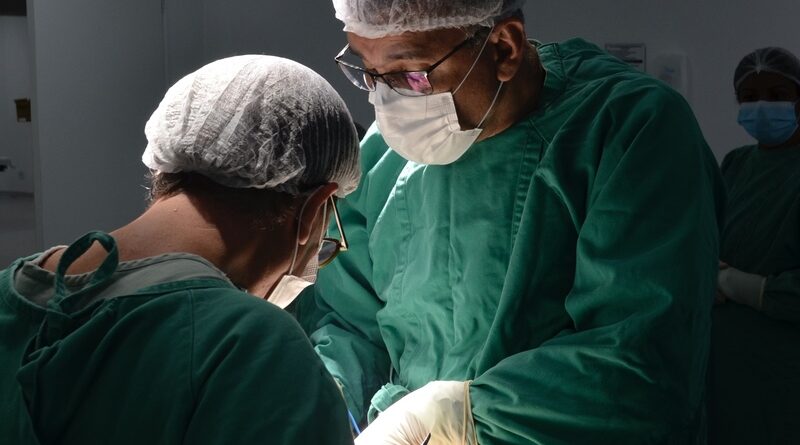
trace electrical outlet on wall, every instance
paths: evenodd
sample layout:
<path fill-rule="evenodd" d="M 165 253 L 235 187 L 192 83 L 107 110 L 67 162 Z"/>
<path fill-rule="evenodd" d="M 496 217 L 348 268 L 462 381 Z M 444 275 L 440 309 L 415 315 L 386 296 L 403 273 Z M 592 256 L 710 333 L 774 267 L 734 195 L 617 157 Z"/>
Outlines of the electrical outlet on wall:
<path fill-rule="evenodd" d="M 31 104 L 31 100 L 27 98 L 20 99 L 16 99 L 14 100 L 16 108 L 17 117 L 17 121 L 23 123 L 31 122 L 32 118 Z"/>

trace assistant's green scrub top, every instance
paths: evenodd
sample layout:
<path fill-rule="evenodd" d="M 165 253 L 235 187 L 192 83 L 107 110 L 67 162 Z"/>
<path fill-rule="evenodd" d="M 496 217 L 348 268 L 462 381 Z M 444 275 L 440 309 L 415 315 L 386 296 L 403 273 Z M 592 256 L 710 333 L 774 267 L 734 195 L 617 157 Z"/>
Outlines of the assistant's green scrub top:
<path fill-rule="evenodd" d="M 761 311 L 729 301 L 715 308 L 713 314 L 711 380 L 711 434 L 717 444 L 779 444 L 800 443 L 800 146 L 765 151 L 755 146 L 746 146 L 733 151 L 723 160 L 722 171 L 728 191 L 727 223 L 721 241 L 721 259 L 735 268 L 766 277 Z"/>
<path fill-rule="evenodd" d="M 678 93 L 580 39 L 538 47 L 546 74 L 540 109 L 500 134 L 478 143 L 453 165 L 429 166 L 407 161 L 389 148 L 374 125 L 362 143 L 363 180 L 358 190 L 339 205 L 350 249 L 320 273 L 317 285 L 302 295 L 295 312 L 330 372 L 342 383 L 349 408 L 361 419 L 385 409 L 400 397 L 432 380 L 472 380 L 471 399 L 479 444 L 686 443 L 703 440 L 703 399 L 708 353 L 711 302 L 716 286 L 719 226 L 725 194 L 718 168 L 687 103 Z"/>
<path fill-rule="evenodd" d="M 66 276 L 62 293 L 56 292 L 56 275 L 39 267 L 42 254 L 20 259 L 0 274 L 0 442 L 11 444 L 90 444 L 95 443 L 140 444 L 353 444 L 341 394 L 292 316 L 273 305 L 237 289 L 218 269 L 200 257 L 187 254 L 169 254 L 129 262 L 104 264 L 96 274 Z M 94 238 L 114 244 L 108 235 L 95 232 L 80 240 L 86 248 Z"/>

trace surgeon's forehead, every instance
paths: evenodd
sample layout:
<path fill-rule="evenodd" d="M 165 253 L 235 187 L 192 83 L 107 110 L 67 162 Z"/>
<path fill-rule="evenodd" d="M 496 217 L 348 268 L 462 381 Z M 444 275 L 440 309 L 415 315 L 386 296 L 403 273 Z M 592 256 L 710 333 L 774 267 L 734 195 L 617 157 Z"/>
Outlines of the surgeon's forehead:
<path fill-rule="evenodd" d="M 465 38 L 466 34 L 462 29 L 445 29 L 422 32 L 409 32 L 398 35 L 390 36 L 374 39 L 365 38 L 352 33 L 347 33 L 347 38 L 352 52 L 361 58 L 366 65 L 376 67 L 398 61 L 432 62 L 441 57 L 443 50 L 448 51 L 450 47 L 458 44 Z"/>

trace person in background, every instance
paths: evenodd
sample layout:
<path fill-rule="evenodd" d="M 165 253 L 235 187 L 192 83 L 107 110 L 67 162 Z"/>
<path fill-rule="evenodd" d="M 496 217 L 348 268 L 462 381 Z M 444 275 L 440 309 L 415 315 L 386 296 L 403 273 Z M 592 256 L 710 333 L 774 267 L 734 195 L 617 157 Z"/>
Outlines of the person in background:
<path fill-rule="evenodd" d="M 736 149 L 725 157 L 721 169 L 728 192 L 727 222 L 721 239 L 720 268 L 718 279 L 717 303 L 713 315 L 710 398 L 711 440 L 718 444 L 781 444 L 800 443 L 800 126 L 800 60 L 786 49 L 770 47 L 760 49 L 744 57 L 734 72 L 734 86 L 740 109 L 738 121 L 758 143 Z"/>
<path fill-rule="evenodd" d="M 343 246 L 338 242 L 321 240 L 336 198 L 354 191 L 359 179 L 358 142 L 353 122 L 341 98 L 323 78 L 301 64 L 277 57 L 249 55 L 215 61 L 175 83 L 145 126 L 148 144 L 142 159 L 151 172 L 151 204 L 139 218 L 109 234 L 92 231 L 68 247 L 58 247 L 18 260 L 0 273 L 0 437 L 5 444 L 180 444 L 352 444 L 346 408 L 340 392 L 293 317 L 263 297 L 285 306 L 314 275 L 317 262 L 330 260 Z"/>
<path fill-rule="evenodd" d="M 321 273 L 317 285 L 298 298 L 296 313 L 330 372 L 341 383 L 349 408 L 360 423 L 371 422 L 356 443 L 373 445 L 466 444 L 693 443 L 706 440 L 704 400 L 710 330 L 710 296 L 716 288 L 719 231 L 724 192 L 719 170 L 688 104 L 677 92 L 581 39 L 548 45 L 527 40 L 520 0 L 333 0 L 336 16 L 343 21 L 348 43 L 336 58 L 345 75 L 374 104 L 376 120 L 362 142 L 362 182 L 358 190 L 341 202 L 341 219 L 353 246 Z"/>

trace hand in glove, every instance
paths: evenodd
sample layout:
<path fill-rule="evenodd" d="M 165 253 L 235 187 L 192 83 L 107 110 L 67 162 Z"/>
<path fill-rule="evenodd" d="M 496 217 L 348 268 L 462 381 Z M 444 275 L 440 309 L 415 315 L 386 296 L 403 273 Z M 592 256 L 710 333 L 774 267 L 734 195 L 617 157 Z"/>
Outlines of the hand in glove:
<path fill-rule="evenodd" d="M 469 382 L 447 381 L 434 381 L 407 395 L 383 412 L 363 432 L 355 441 L 355 445 L 422 445 L 430 434 L 428 445 L 477 445 L 469 396 Z"/>
<path fill-rule="evenodd" d="M 763 299 L 763 290 L 766 279 L 764 276 L 748 273 L 726 265 L 720 270 L 718 276 L 718 293 L 720 293 L 726 298 L 742 304 L 750 306 L 761 311 Z"/>

